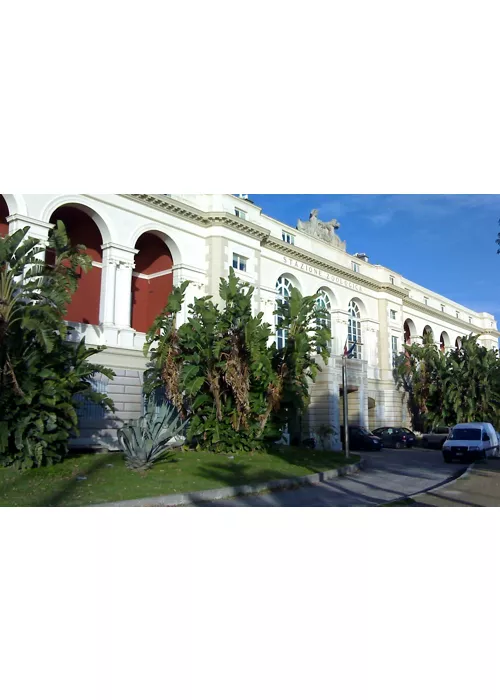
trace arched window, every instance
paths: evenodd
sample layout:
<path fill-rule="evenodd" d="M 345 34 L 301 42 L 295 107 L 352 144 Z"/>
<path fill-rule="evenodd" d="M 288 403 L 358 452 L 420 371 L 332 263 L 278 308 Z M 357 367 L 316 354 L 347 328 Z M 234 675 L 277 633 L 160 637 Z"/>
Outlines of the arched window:
<path fill-rule="evenodd" d="M 282 276 L 278 280 L 276 284 L 277 299 L 278 301 L 287 302 L 290 296 L 293 285 L 287 278 Z M 288 332 L 284 329 L 276 331 L 276 338 L 277 348 L 281 349 L 285 346 L 288 334 Z M 276 326 L 282 318 L 276 314 L 275 322 Z"/>
<path fill-rule="evenodd" d="M 329 329 L 331 333 L 332 328 L 331 315 L 331 302 L 329 296 L 325 290 L 318 290 L 318 297 L 316 303 L 316 307 L 322 312 L 320 317 L 316 319 L 317 326 L 322 326 Z M 331 341 L 329 344 L 329 348 L 331 351 Z M 318 350 L 319 353 L 319 347 Z"/>
<path fill-rule="evenodd" d="M 362 356 L 361 351 L 361 344 L 362 340 L 361 333 L 361 325 L 360 321 L 361 315 L 358 304 L 353 300 L 350 301 L 348 311 L 348 342 L 349 348 L 356 343 L 355 347 L 351 356 L 356 359 L 361 359 Z"/>

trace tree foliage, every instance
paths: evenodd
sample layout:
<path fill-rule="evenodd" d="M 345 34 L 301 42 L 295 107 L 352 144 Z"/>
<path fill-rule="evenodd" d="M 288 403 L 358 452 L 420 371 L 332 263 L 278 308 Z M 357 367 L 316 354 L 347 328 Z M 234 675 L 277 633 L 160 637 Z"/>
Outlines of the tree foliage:
<path fill-rule="evenodd" d="M 53 260 L 49 266 L 45 261 L 45 251 L 36 240 L 28 236 L 29 227 L 0 239 L 0 465 L 21 468 L 39 467 L 60 461 L 66 453 L 69 437 L 78 431 L 78 401 L 88 400 L 110 408 L 112 404 L 108 398 L 93 390 L 91 379 L 96 372 L 111 378 L 114 372 L 88 360 L 103 348 L 88 349 L 82 340 L 81 344 L 70 343 L 66 339 L 68 329 L 64 321 L 66 309 L 77 286 L 80 270 L 87 271 L 92 263 L 83 246 L 72 247 L 62 223 L 59 222 L 48 238 Z"/>
<path fill-rule="evenodd" d="M 305 409 L 308 403 L 308 382 L 317 376 L 316 352 L 318 347 L 325 360 L 328 356 L 329 330 L 316 322 L 322 313 L 316 308 L 316 297 L 303 297 L 294 289 L 288 303 L 279 304 L 277 312 L 280 317 L 279 327 L 286 330 L 288 337 L 285 347 L 279 351 L 271 342 L 271 325 L 263 322 L 263 314 L 254 315 L 252 311 L 253 287 L 239 280 L 231 268 L 229 279 L 220 280 L 221 309 L 210 297 L 197 298 L 189 307 L 190 316 L 187 322 L 178 328 L 177 316 L 183 304 L 187 283 L 174 290 L 165 309 L 148 333 L 144 354 L 151 353 L 151 364 L 145 376 L 145 392 L 149 393 L 161 386 L 165 389 L 167 400 L 172 403 L 183 417 L 189 419 L 188 440 L 206 449 L 217 451 L 234 451 L 259 449 L 267 439 L 278 439 L 285 423 Z"/>
<path fill-rule="evenodd" d="M 497 426 L 500 424 L 500 361 L 498 351 L 485 348 L 477 343 L 478 335 L 471 335 L 462 339 L 461 346 L 443 354 L 431 340 L 424 341 L 423 345 L 413 344 L 405 347 L 405 352 L 399 357 L 395 372 L 399 384 L 408 394 L 410 406 L 416 428 L 425 429 L 442 425 L 453 425 L 457 423 L 481 421 L 490 422 Z"/>

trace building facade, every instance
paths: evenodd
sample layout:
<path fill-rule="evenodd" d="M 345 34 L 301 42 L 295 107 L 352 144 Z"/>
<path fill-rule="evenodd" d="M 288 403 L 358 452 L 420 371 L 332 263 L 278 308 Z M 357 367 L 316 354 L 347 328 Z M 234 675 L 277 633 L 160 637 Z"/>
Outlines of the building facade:
<path fill-rule="evenodd" d="M 30 233 L 46 245 L 50 229 L 59 218 L 64 222 L 73 244 L 84 244 L 93 261 L 92 271 L 83 276 L 67 314 L 73 341 L 85 337 L 87 344 L 107 346 L 98 361 L 116 370 L 116 379 L 95 378 L 99 389 L 106 391 L 115 401 L 116 414 L 104 416 L 96 407 L 82 408 L 80 445 L 115 446 L 117 429 L 125 420 L 139 417 L 142 407 L 142 375 L 147 363 L 143 353 L 146 331 L 165 305 L 172 288 L 186 280 L 190 281 L 181 320 L 187 319 L 187 306 L 197 297 L 208 295 L 218 298 L 220 277 L 227 277 L 230 268 L 255 287 L 254 313 L 263 312 L 265 320 L 274 326 L 276 298 L 286 298 L 292 286 L 306 295 L 319 293 L 319 304 L 328 312 L 332 331 L 332 356 L 311 389 L 311 406 L 302 429 L 310 436 L 322 425 L 334 426 L 336 433 L 331 446 L 339 449 L 340 426 L 343 422 L 341 359 L 346 341 L 357 342 L 355 356 L 349 361 L 348 378 L 349 421 L 371 428 L 408 423 L 405 398 L 394 385 L 393 360 L 406 342 L 418 341 L 429 332 L 443 351 L 456 346 L 463 335 L 478 334 L 480 343 L 489 348 L 497 348 L 499 335 L 495 318 L 489 313 L 472 311 L 414 283 L 383 266 L 371 264 L 366 256 L 350 254 L 337 232 L 338 222 L 321 222 L 316 211 L 294 228 L 270 218 L 244 196 L 222 195 L 108 194 L 0 195 L 0 236 L 29 225 Z"/>

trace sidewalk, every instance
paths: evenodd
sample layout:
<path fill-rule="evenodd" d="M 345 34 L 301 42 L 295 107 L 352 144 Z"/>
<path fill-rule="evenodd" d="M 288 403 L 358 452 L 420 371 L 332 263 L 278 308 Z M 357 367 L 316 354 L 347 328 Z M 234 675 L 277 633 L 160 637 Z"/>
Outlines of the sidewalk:
<path fill-rule="evenodd" d="M 462 473 L 465 467 L 459 464 L 445 464 L 439 451 L 412 450 L 385 450 L 381 453 L 368 453 L 363 458 L 363 466 L 358 473 L 296 490 L 257 494 L 241 497 L 194 504 L 199 507 L 353 507 L 380 506 L 425 490 L 439 487 Z"/>
<path fill-rule="evenodd" d="M 471 469 L 465 475 L 449 485 L 445 485 L 434 492 L 416 496 L 401 504 L 402 505 L 428 507 L 500 507 L 500 460 L 488 460 L 488 463 L 478 464 Z"/>

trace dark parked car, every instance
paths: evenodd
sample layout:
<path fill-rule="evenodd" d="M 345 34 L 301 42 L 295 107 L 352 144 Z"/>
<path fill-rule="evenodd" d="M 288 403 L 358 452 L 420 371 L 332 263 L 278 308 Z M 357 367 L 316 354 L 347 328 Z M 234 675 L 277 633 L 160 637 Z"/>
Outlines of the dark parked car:
<path fill-rule="evenodd" d="M 369 450 L 378 451 L 382 449 L 382 440 L 364 427 L 353 426 L 349 426 L 349 447 L 353 450 Z M 341 429 L 341 435 L 342 445 L 345 441 L 345 435 L 344 426 Z"/>
<path fill-rule="evenodd" d="M 373 434 L 381 438 L 384 447 L 393 447 L 397 449 L 413 447 L 416 441 L 416 437 L 413 432 L 406 428 L 398 427 L 382 427 L 373 431 Z"/>

